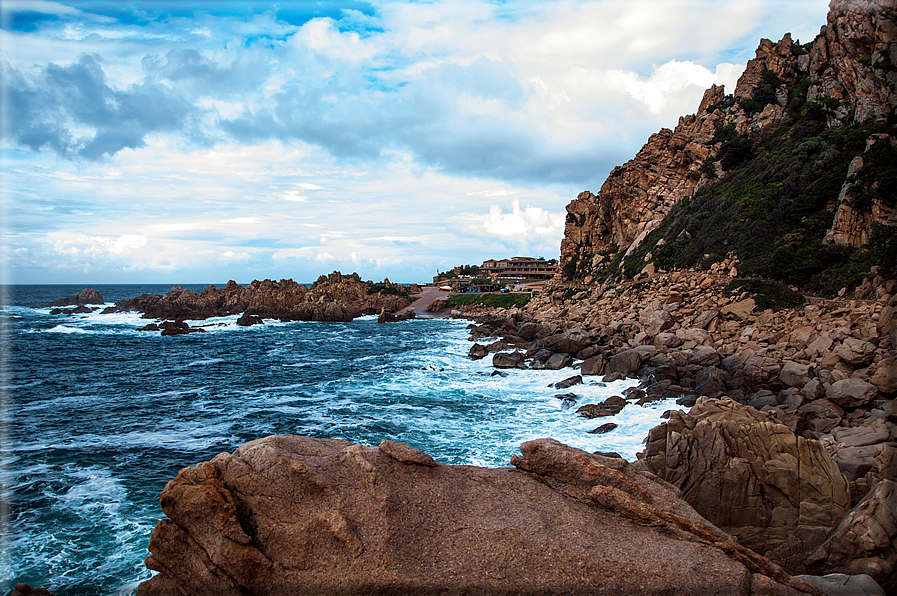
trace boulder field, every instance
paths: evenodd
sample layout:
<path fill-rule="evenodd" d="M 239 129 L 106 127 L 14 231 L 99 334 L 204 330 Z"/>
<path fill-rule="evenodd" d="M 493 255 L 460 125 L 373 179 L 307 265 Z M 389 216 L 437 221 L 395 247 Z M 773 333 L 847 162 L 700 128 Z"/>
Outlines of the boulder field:
<path fill-rule="evenodd" d="M 774 563 L 744 547 L 704 519 L 680 497 L 677 489 L 658 479 L 641 464 L 594 455 L 545 438 L 524 443 L 512 467 L 493 469 L 439 464 L 425 453 L 400 443 L 385 440 L 376 448 L 341 441 L 293 436 L 274 436 L 254 441 L 183 471 L 163 489 L 161 505 L 168 518 L 159 522 L 152 534 L 146 566 L 160 573 L 139 586 L 138 596 L 198 595 L 407 594 L 822 594 L 817 588 L 792 577 Z"/>
<path fill-rule="evenodd" d="M 737 261 L 715 264 L 710 271 L 649 272 L 621 284 L 586 285 L 556 284 L 539 293 L 524 309 L 468 310 L 464 315 L 472 319 L 470 358 L 492 357 L 495 368 L 569 368 L 587 383 L 637 376 L 642 385 L 603 403 L 581 405 L 576 413 L 587 418 L 612 415 L 628 403 L 673 398 L 691 412 L 671 412 L 668 422 L 652 430 L 639 463 L 682 491 L 683 498 L 709 521 L 791 572 L 867 574 L 889 591 L 897 588 L 897 498 L 893 482 L 897 482 L 897 367 L 895 363 L 897 284 L 873 274 L 852 295 L 829 300 L 810 298 L 801 307 L 759 310 L 763 296 L 727 288 L 737 273 Z M 576 403 L 574 394 L 562 394 L 563 405 Z"/>

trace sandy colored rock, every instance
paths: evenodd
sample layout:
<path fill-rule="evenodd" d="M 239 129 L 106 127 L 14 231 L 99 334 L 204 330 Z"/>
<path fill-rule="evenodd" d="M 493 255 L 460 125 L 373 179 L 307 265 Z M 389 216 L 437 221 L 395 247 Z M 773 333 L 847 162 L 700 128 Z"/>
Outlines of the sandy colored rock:
<path fill-rule="evenodd" d="M 407 465 L 378 449 L 335 440 L 277 436 L 253 441 L 203 464 L 182 470 L 164 489 L 161 501 L 166 516 L 153 531 L 147 565 L 160 573 L 139 586 L 138 596 L 185 594 L 248 595 L 469 593 L 473 594 L 750 594 L 753 585 L 768 584 L 769 593 L 787 588 L 818 594 L 812 587 L 792 579 L 777 566 L 734 542 L 699 516 L 667 486 L 653 481 L 622 460 L 597 456 L 545 439 L 525 443 L 512 468 Z M 764 582 L 756 574 L 775 580 Z"/>

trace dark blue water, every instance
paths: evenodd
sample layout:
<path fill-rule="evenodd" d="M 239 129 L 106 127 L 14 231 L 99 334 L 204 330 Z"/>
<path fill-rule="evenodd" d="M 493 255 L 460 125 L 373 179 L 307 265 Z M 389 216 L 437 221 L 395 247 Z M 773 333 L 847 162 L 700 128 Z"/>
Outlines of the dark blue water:
<path fill-rule="evenodd" d="M 373 316 L 346 323 L 278 323 L 242 328 L 235 324 L 236 316 L 191 323 L 206 327 L 207 333 L 170 337 L 135 330 L 148 322 L 135 314 L 49 315 L 49 309 L 34 307 L 80 291 L 80 286 L 28 286 L 9 294 L 2 316 L 4 335 L 2 413 L 2 504 L 5 509 L 0 556 L 0 587 L 5 594 L 19 580 L 50 589 L 58 595 L 132 594 L 138 582 L 151 576 L 143 565 L 150 532 L 162 514 L 157 501 L 163 486 L 181 469 L 265 435 L 291 433 L 377 445 L 384 438 L 405 442 L 429 452 L 440 462 L 504 466 L 523 441 L 547 435 L 588 450 L 615 450 L 631 458 L 668 403 L 648 408 L 628 407 L 614 419 L 622 428 L 602 437 L 586 433 L 597 425 L 563 409 L 548 384 L 572 375 L 573 371 L 515 371 L 506 378 L 492 376 L 489 362 L 468 360 L 467 321 L 419 320 L 379 326 Z M 171 286 L 97 286 L 108 302 L 146 292 L 166 292 Z M 632 382 L 606 387 L 592 385 L 577 387 L 583 403 L 605 399 Z"/>

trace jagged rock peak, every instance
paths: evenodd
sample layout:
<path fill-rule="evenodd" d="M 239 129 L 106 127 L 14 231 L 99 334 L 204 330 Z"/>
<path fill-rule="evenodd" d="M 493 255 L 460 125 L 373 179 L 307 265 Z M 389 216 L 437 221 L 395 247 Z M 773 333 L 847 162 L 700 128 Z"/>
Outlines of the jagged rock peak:
<path fill-rule="evenodd" d="M 805 104 L 824 110 L 827 127 L 888 120 L 897 105 L 897 4 L 896 0 L 832 1 L 826 23 L 815 40 L 802 45 L 786 33 L 779 42 L 763 39 L 739 80 L 733 96 L 726 96 L 722 87 L 712 86 L 705 94 L 696 114 L 680 118 L 675 130 L 663 129 L 652 135 L 633 159 L 612 171 L 598 193 L 583 192 L 569 206 L 564 238 L 561 243 L 560 276 L 568 279 L 583 278 L 599 268 L 609 254 L 627 247 L 630 254 L 660 224 L 675 204 L 726 172 L 717 154 L 723 144 L 717 133 L 729 124 L 740 136 L 753 137 L 779 129 L 785 118 Z M 868 238 L 869 225 L 889 219 L 890 211 L 867 216 L 844 209 L 830 235 L 836 243 L 859 245 Z M 844 201 L 832 195 L 833 210 Z"/>

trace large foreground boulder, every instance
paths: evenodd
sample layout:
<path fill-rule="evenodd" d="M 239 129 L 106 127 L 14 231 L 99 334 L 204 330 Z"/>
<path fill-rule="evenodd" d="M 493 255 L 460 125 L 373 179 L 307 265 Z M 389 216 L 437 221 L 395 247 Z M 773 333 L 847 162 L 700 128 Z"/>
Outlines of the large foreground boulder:
<path fill-rule="evenodd" d="M 138 596 L 174 595 L 435 594 L 819 594 L 815 589 L 786 575 L 778 566 L 736 543 L 702 518 L 669 488 L 621 460 L 597 456 L 545 439 L 525 443 L 512 462 L 518 469 L 439 465 L 427 455 L 404 444 L 384 440 L 377 449 L 335 440 L 275 435 L 248 443 L 233 452 L 181 471 L 162 492 L 161 505 L 168 518 L 160 521 L 152 533 L 146 565 L 160 573 L 139 586 Z"/>
<path fill-rule="evenodd" d="M 850 508 L 851 500 L 847 481 L 837 465 L 817 441 L 800 437 L 765 413 L 727 399 L 700 398 L 688 414 L 674 410 L 668 422 L 651 430 L 643 462 L 651 471 L 680 488 L 686 501 L 705 517 L 725 531 L 734 535 L 745 545 L 781 564 L 792 573 L 805 571 L 801 563 L 825 538 L 827 533 Z"/>

